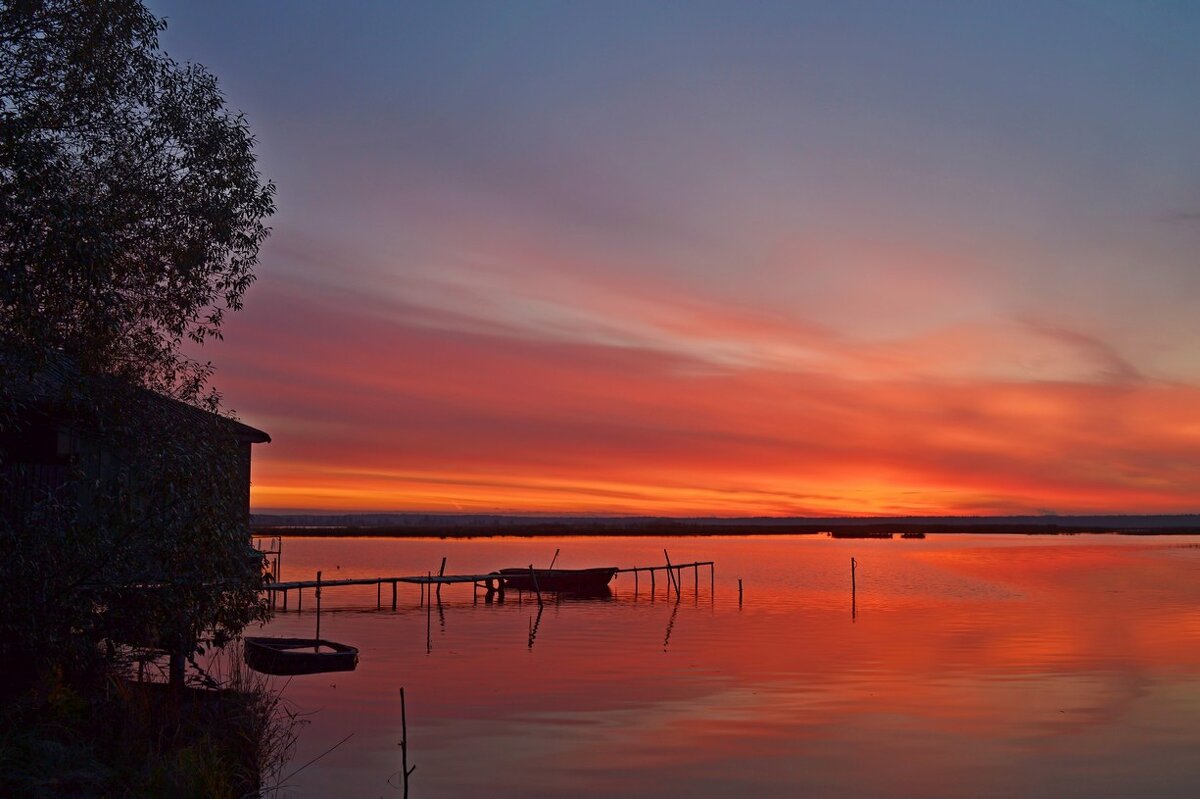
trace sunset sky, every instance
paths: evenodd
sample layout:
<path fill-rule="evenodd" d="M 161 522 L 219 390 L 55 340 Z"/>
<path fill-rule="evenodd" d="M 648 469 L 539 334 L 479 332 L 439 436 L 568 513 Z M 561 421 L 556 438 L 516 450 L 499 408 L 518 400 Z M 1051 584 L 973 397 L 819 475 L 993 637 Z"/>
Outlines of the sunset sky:
<path fill-rule="evenodd" d="M 706 515 L 970 514 L 1200 511 L 1200 4 L 1039 1 L 1028 3 L 270 3 L 153 1 L 150 7 L 170 22 L 162 44 L 174 58 L 206 64 L 258 136 L 261 170 L 278 184 L 278 211 L 244 310 L 227 321 L 224 343 L 205 348 L 229 407 L 274 438 L 254 451 L 254 509 L 601 512 Z"/>

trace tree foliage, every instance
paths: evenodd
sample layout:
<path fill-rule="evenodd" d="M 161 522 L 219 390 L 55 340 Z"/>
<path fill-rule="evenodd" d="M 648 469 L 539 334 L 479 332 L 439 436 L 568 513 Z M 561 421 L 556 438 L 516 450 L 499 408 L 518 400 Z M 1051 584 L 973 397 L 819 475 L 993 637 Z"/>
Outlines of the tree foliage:
<path fill-rule="evenodd" d="M 3 0 L 0 4 L 0 294 L 0 327 L 10 342 L 65 352 L 87 372 L 112 374 L 191 402 L 203 399 L 216 408 L 217 395 L 205 393 L 210 367 L 184 354 L 184 344 L 219 337 L 225 313 L 240 308 L 273 208 L 274 186 L 259 177 L 247 120 L 227 109 L 214 77 L 199 65 L 177 63 L 159 49 L 158 36 L 165 25 L 135 0 Z"/>

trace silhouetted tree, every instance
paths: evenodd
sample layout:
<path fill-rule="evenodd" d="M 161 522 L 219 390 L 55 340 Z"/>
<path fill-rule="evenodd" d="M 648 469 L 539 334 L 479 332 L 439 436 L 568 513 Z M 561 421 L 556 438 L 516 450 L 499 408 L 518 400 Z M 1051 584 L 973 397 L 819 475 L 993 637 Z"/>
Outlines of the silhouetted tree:
<path fill-rule="evenodd" d="M 183 354 L 183 343 L 218 337 L 225 312 L 239 308 L 267 230 L 263 219 L 273 212 L 274 185 L 262 181 L 256 169 L 252 137 L 243 116 L 228 111 L 214 77 L 199 65 L 176 63 L 159 49 L 158 36 L 164 25 L 136 0 L 2 0 L 0 6 L 0 329 L 11 344 L 65 353 L 86 372 L 116 375 L 171 396 L 216 407 L 217 395 L 204 393 L 210 367 Z"/>

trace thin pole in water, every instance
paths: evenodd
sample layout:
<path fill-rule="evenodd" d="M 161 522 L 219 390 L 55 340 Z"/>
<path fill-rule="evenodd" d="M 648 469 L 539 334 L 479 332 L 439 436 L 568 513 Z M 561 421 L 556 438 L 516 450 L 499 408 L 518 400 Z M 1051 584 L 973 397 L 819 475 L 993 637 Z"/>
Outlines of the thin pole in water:
<path fill-rule="evenodd" d="M 531 578 L 533 582 L 537 597 L 539 608 L 543 606 L 543 602 L 539 584 L 532 564 L 529 566 Z"/>
<path fill-rule="evenodd" d="M 409 781 L 409 777 L 415 770 L 416 766 L 409 767 L 407 759 L 407 744 L 406 712 L 405 701 L 404 688 L 400 687 L 400 693 L 402 720 L 402 736 L 400 744 L 402 753 L 403 796 L 407 799 L 408 795 Z"/>
<path fill-rule="evenodd" d="M 318 642 L 320 639 L 320 625 L 321 603 L 321 582 L 322 572 L 318 570 L 316 578 L 316 586 L 315 590 L 316 596 L 316 638 Z M 314 649 L 319 648 L 320 643 L 316 643 Z"/>
<path fill-rule="evenodd" d="M 673 572 L 668 553 L 664 547 L 664 556 L 666 560 L 666 569 L 669 580 L 673 583 L 676 590 L 677 598 L 680 598 L 680 590 L 678 581 L 675 574 Z"/>
<path fill-rule="evenodd" d="M 851 561 L 852 589 L 852 620 L 856 620 L 856 559 L 852 556 Z"/>

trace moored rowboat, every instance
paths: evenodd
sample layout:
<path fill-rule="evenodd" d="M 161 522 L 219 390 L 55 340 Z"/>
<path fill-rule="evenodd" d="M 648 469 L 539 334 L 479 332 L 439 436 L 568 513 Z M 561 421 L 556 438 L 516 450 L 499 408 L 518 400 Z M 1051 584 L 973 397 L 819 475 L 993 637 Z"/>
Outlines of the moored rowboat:
<path fill-rule="evenodd" d="M 525 567 L 519 567 L 500 569 L 498 573 L 503 580 L 505 590 L 536 591 L 554 593 L 597 594 L 605 592 L 609 583 L 617 570 L 616 566 L 581 569 L 532 569 Z"/>
<path fill-rule="evenodd" d="M 247 664 L 257 671 L 273 675 L 296 675 L 355 670 L 358 660 L 358 649 L 352 646 L 322 639 L 255 637 L 244 637 L 244 658 Z"/>

